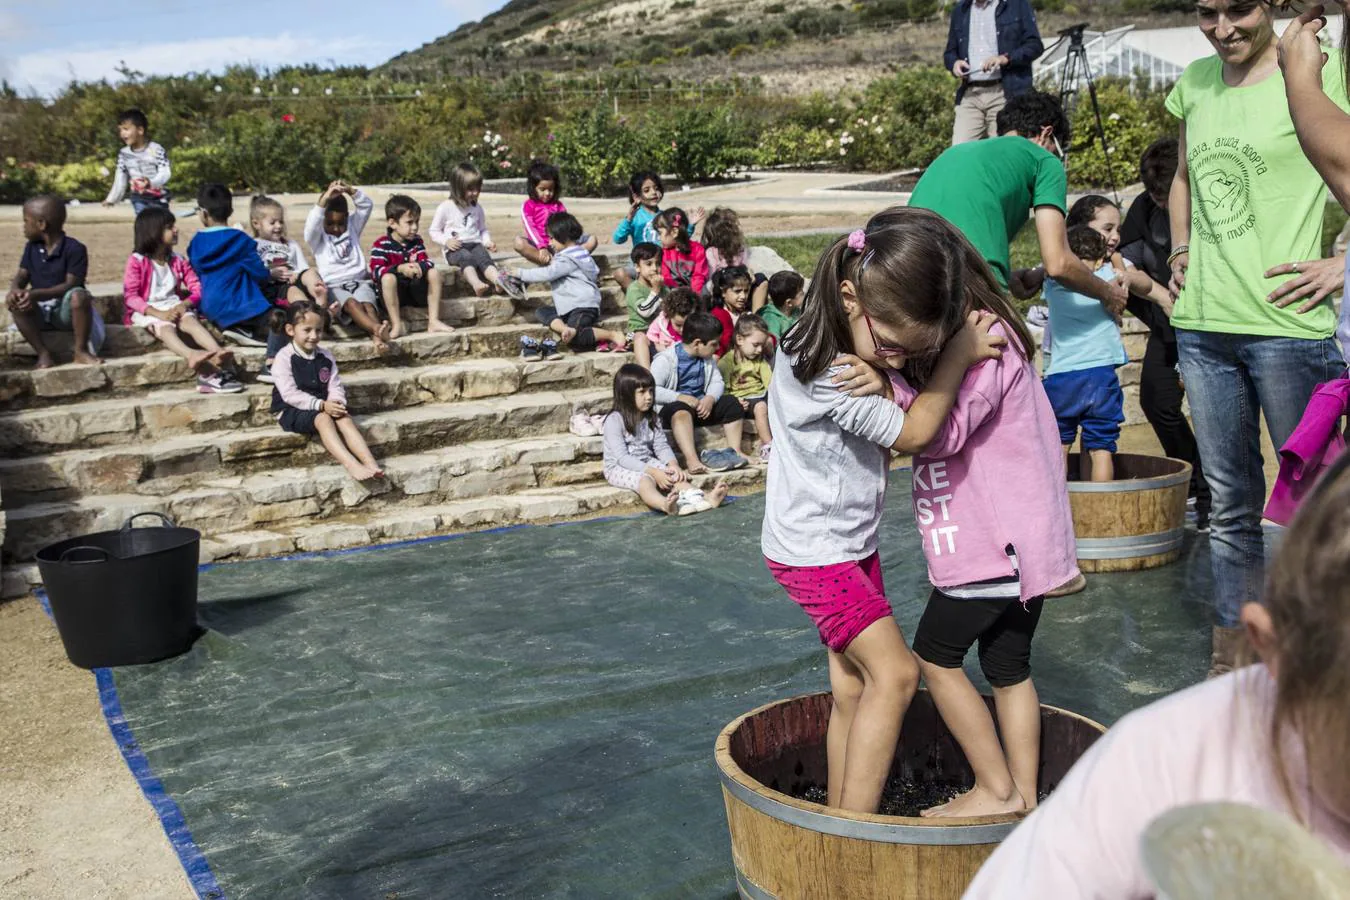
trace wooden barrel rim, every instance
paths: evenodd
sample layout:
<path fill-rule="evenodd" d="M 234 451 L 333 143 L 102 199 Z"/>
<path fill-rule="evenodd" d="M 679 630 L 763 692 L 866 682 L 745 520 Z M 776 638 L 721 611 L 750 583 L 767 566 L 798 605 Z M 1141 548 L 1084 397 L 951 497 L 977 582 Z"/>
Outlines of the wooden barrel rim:
<path fill-rule="evenodd" d="M 1164 531 L 1145 534 L 1094 538 L 1077 537 L 1075 541 L 1077 559 L 1082 560 L 1113 559 L 1130 559 L 1164 554 L 1180 549 L 1184 543 L 1185 528 L 1179 527 Z"/>
<path fill-rule="evenodd" d="M 818 692 L 770 702 L 739 716 L 722 730 L 715 743 L 715 755 L 723 787 L 741 802 L 773 818 L 817 832 L 885 843 L 920 844 L 979 844 L 1000 841 L 1028 814 L 1023 812 L 956 819 L 938 819 L 858 813 L 826 807 L 795 798 L 770 788 L 748 775 L 733 758 L 730 751 L 731 738 L 744 721 L 776 706 L 789 704 L 828 693 Z M 1107 730 L 1099 723 L 1073 712 L 1042 703 L 1043 709 L 1083 723 L 1103 733 Z"/>
<path fill-rule="evenodd" d="M 1145 491 L 1172 487 L 1190 483 L 1192 466 L 1184 461 L 1169 457 L 1159 457 L 1147 456 L 1153 460 L 1165 460 L 1176 464 L 1180 468 L 1172 473 L 1141 478 L 1125 478 L 1108 482 L 1068 481 L 1068 489 L 1070 493 L 1112 493 Z M 1142 456 L 1141 454 L 1117 454 L 1117 458 L 1123 457 Z"/>

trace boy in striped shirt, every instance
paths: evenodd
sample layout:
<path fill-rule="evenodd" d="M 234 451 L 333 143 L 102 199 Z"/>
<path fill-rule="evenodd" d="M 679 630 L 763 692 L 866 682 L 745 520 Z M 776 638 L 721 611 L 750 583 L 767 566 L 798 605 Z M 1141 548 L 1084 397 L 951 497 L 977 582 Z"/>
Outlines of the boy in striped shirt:
<path fill-rule="evenodd" d="M 110 207 L 130 194 L 130 202 L 136 214 L 149 207 L 169 207 L 169 195 L 166 187 L 172 173 L 167 154 L 162 146 L 147 138 L 148 122 L 143 112 L 133 108 L 122 112 L 118 119 L 118 133 L 125 146 L 119 150 L 113 185 L 103 204 Z"/>
<path fill-rule="evenodd" d="M 450 333 L 456 330 L 440 319 L 440 301 L 443 283 L 442 276 L 428 256 L 423 240 L 419 234 L 421 207 L 413 198 L 395 193 L 386 203 L 387 233 L 375 241 L 370 252 L 370 272 L 379 286 L 391 322 L 393 338 L 405 333 L 400 308 L 404 304 L 427 307 L 429 316 L 428 331 Z"/>

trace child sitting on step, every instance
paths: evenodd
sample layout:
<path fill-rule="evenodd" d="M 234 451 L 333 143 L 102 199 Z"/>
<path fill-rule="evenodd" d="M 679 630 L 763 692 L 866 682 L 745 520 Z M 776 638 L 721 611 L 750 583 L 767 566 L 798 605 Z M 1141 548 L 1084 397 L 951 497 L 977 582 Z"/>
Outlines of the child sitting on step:
<path fill-rule="evenodd" d="M 664 184 L 659 174 L 654 171 L 638 171 L 629 182 L 630 209 L 626 217 L 620 221 L 613 234 L 613 243 L 622 245 L 631 237 L 635 244 L 640 242 L 661 243 L 652 222 L 660 212 L 660 206 L 665 194 Z M 614 272 L 616 280 L 624 289 L 637 276 L 634 267 L 628 266 Z M 706 216 L 703 208 L 696 208 L 687 226 L 687 232 L 692 238 L 696 224 Z"/>
<path fill-rule="evenodd" d="M 744 413 L 739 402 L 725 393 L 725 384 L 714 358 L 721 334 L 722 324 L 708 313 L 694 313 L 685 321 L 682 331 L 682 342 L 654 357 L 651 370 L 655 383 L 657 410 L 663 427 L 671 430 L 688 472 L 692 474 L 744 467 L 748 462 L 740 452 Z M 728 448 L 706 451 L 702 456 L 697 452 L 694 427 L 722 425 Z"/>
<path fill-rule="evenodd" d="M 345 391 L 339 378 L 336 361 L 330 353 L 318 346 L 327 322 L 327 312 L 311 302 L 303 301 L 289 305 L 285 330 L 291 342 L 279 352 L 273 366 L 274 384 L 272 395 L 271 411 L 284 431 L 303 435 L 319 435 L 325 448 L 358 481 L 384 476 L 347 408 Z"/>
<path fill-rule="evenodd" d="M 417 201 L 406 195 L 394 194 L 385 205 L 387 232 L 375 241 L 370 252 L 370 272 L 378 282 L 394 335 L 404 334 L 401 313 L 404 304 L 428 309 L 428 331 L 434 333 L 453 333 L 455 329 L 441 320 L 440 306 L 443 278 L 429 257 L 419 232 L 421 208 Z"/>
<path fill-rule="evenodd" d="M 148 206 L 137 215 L 134 226 L 135 250 L 126 263 L 123 286 L 125 325 L 145 328 L 161 343 L 186 361 L 197 376 L 198 390 L 203 393 L 239 393 L 245 387 L 232 374 L 233 353 L 222 348 L 198 317 L 196 309 L 201 295 L 200 281 L 188 261 L 173 251 L 179 236 L 175 216 L 166 207 Z M 184 341 L 186 336 L 197 348 L 189 347 Z"/>
<path fill-rule="evenodd" d="M 597 264 L 582 244 L 584 234 L 581 224 L 570 213 L 563 212 L 550 215 L 547 225 L 553 255 L 548 265 L 540 268 L 513 271 L 509 277 L 525 284 L 549 282 L 553 304 L 540 307 L 536 312 L 536 317 L 576 353 L 597 350 L 626 350 L 626 341 L 622 332 L 596 327 L 601 314 L 601 293 L 598 285 L 599 271 Z M 551 340 L 540 342 L 527 335 L 521 335 L 522 358 L 528 361 L 559 358 L 556 341 Z"/>
<path fill-rule="evenodd" d="M 443 248 L 445 262 L 451 266 L 458 267 L 476 296 L 485 296 L 492 292 L 494 286 L 512 297 L 520 298 L 524 293 L 504 278 L 490 255 L 498 249 L 488 230 L 485 211 L 478 202 L 484 178 L 478 168 L 469 162 L 462 162 L 450 173 L 450 197 L 439 205 L 434 214 L 429 233 L 432 241 Z"/>
<path fill-rule="evenodd" d="M 533 160 L 527 172 L 527 198 L 523 203 L 521 216 L 524 233 L 515 239 L 514 249 L 523 257 L 536 265 L 546 265 L 552 257 L 547 230 L 547 219 L 554 213 L 567 211 L 561 200 L 562 189 L 560 172 L 556 166 L 540 160 Z M 593 253 L 598 245 L 598 240 L 588 234 L 581 242 L 587 251 Z"/>
<path fill-rule="evenodd" d="M 785 333 L 799 318 L 805 295 L 805 279 L 798 273 L 787 269 L 776 273 L 767 282 L 767 302 L 756 311 L 764 320 L 770 332 L 776 340 L 781 340 Z"/>
<path fill-rule="evenodd" d="M 701 299 L 688 288 L 678 288 L 668 291 L 662 301 L 660 313 L 648 329 L 647 334 L 653 357 L 657 354 L 665 351 L 680 343 L 684 324 L 688 317 L 702 308 Z"/>
<path fill-rule="evenodd" d="M 370 275 L 360 241 L 360 236 L 373 210 L 373 201 L 361 191 L 341 181 L 333 181 L 307 215 L 304 233 L 329 296 L 328 313 L 343 322 L 353 322 L 370 336 L 377 352 L 388 350 L 388 340 L 397 337 L 390 324 L 381 320 L 376 289 Z M 349 213 L 347 196 L 352 198 L 355 210 Z"/>
<path fill-rule="evenodd" d="M 657 244 L 643 242 L 636 245 L 630 255 L 638 277 L 627 287 L 625 300 L 628 313 L 628 334 L 637 363 L 644 368 L 650 368 L 652 345 L 647 333 L 660 314 L 667 291 L 660 269 L 661 249 Z"/>
<path fill-rule="evenodd" d="M 663 252 L 662 273 L 668 287 L 688 287 L 696 294 L 700 294 L 708 280 L 708 267 L 704 245 L 691 238 L 689 230 L 689 218 L 682 209 L 672 208 L 658 214 L 653 220 L 652 224 Z"/>
<path fill-rule="evenodd" d="M 730 266 L 744 267 L 752 276 L 752 310 L 757 310 L 766 303 L 767 279 L 765 275 L 753 271 L 749 264 L 749 253 L 737 214 L 731 209 L 724 207 L 716 207 L 707 215 L 701 240 L 705 247 L 710 281 L 721 270 Z"/>
<path fill-rule="evenodd" d="M 772 442 L 768 411 L 768 391 L 772 378 L 772 366 L 768 356 L 773 340 L 762 318 L 751 313 L 740 316 L 735 328 L 733 349 L 720 358 L 719 367 L 728 392 L 740 404 L 745 419 L 754 421 L 759 442 L 759 460 L 766 463 L 769 458 Z"/>
<path fill-rule="evenodd" d="M 258 255 L 271 274 L 271 280 L 264 288 L 264 294 L 272 303 L 284 305 L 309 298 L 325 308 L 328 304 L 327 289 L 317 271 L 310 266 L 298 242 L 288 239 L 284 209 L 274 198 L 259 194 L 254 196 L 250 204 L 250 226 L 257 245 Z"/>
<path fill-rule="evenodd" d="M 731 347 L 732 336 L 739 318 L 750 311 L 751 297 L 754 283 L 748 269 L 743 266 L 737 265 L 722 268 L 711 281 L 711 313 L 723 324 L 723 337 L 718 349 L 719 358 L 726 355 Z"/>
<path fill-rule="evenodd" d="M 638 364 L 629 363 L 622 366 L 614 377 L 614 409 L 603 421 L 604 475 L 609 484 L 636 492 L 650 509 L 668 514 L 679 513 L 682 490 L 690 485 L 688 475 L 679 465 L 655 413 L 655 383 L 650 372 Z M 706 499 L 708 508 L 720 505 L 727 495 L 725 483 L 718 485 Z"/>

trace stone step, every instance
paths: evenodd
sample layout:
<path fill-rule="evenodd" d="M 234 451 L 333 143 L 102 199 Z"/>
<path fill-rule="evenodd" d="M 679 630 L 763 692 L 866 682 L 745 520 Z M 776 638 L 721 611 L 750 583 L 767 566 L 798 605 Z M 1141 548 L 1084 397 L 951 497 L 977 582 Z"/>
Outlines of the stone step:
<path fill-rule="evenodd" d="M 27 561 L 45 545 L 74 535 L 114 529 L 136 513 L 162 512 L 178 524 L 212 534 L 275 527 L 303 528 L 375 517 L 417 519 L 416 508 L 468 501 L 490 508 L 517 492 L 595 482 L 602 480 L 601 438 L 555 434 L 543 437 L 506 441 L 487 441 L 382 459 L 385 478 L 361 483 L 351 479 L 341 467 L 326 460 L 320 465 L 253 474 L 198 479 L 188 486 L 165 481 L 163 494 L 119 493 L 89 495 L 66 501 L 28 504 L 8 510 L 4 553 L 8 561 Z M 332 548 L 301 546 L 304 550 Z"/>

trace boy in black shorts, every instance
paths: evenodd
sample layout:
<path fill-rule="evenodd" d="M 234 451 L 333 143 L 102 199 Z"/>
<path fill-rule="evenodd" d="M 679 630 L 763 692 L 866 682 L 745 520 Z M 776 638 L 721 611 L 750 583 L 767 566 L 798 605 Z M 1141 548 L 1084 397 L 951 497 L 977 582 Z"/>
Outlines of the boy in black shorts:
<path fill-rule="evenodd" d="M 723 325 L 709 313 L 697 312 L 687 317 L 682 332 L 682 342 L 655 356 L 652 361 L 651 373 L 656 385 L 655 399 L 662 426 L 671 431 L 690 475 L 739 468 L 749 463 L 740 452 L 744 413 L 739 402 L 728 394 L 715 358 Z M 696 448 L 694 429 L 696 424 L 701 426 L 722 425 L 729 448 L 705 451 L 700 457 Z"/>

